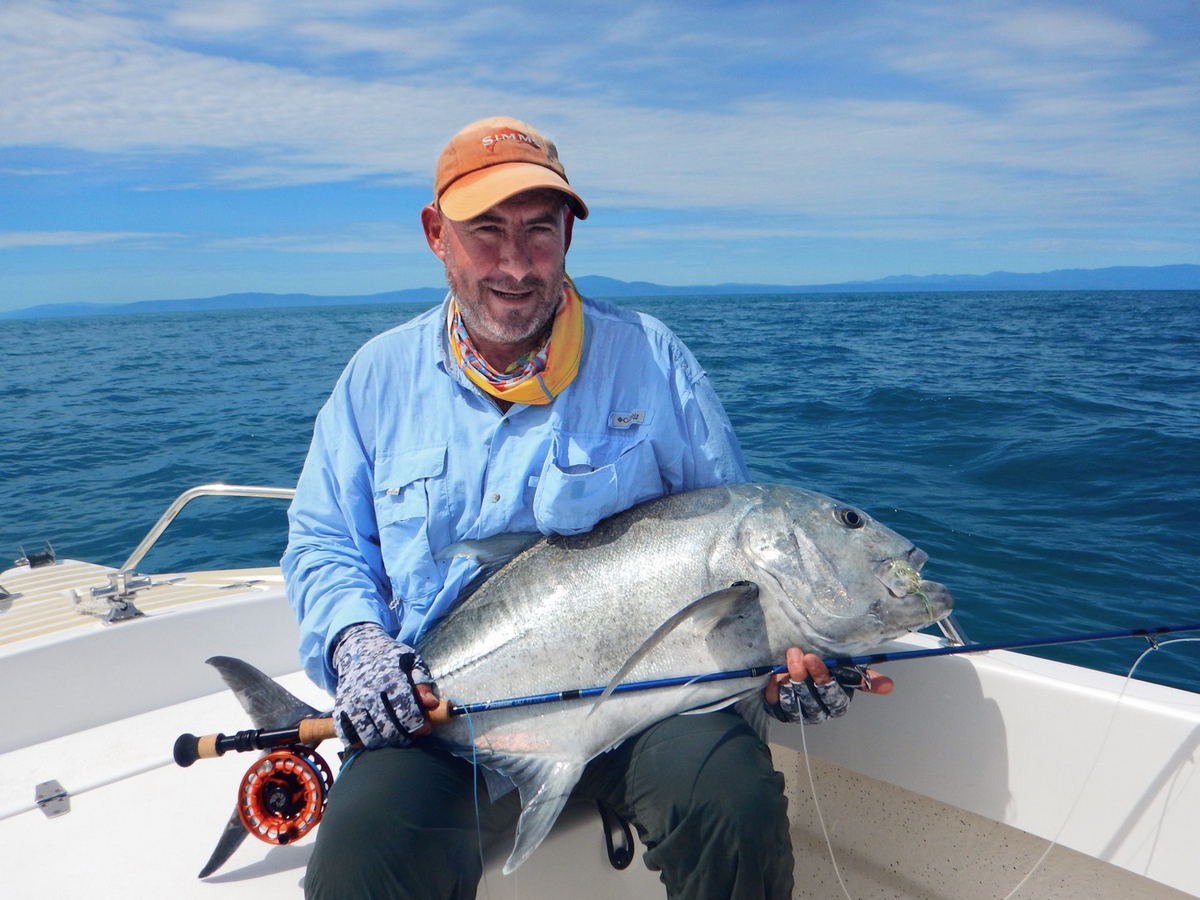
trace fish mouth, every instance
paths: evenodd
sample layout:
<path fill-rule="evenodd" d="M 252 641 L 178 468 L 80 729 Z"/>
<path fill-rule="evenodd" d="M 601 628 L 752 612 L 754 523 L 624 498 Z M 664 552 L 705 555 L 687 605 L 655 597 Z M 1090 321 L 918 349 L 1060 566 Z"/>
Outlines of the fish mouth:
<path fill-rule="evenodd" d="M 875 575 L 891 596 L 900 599 L 911 597 L 919 598 L 925 609 L 928 625 L 947 615 L 952 607 L 952 599 L 949 590 L 941 583 L 920 579 L 920 570 L 929 558 L 925 552 L 913 546 L 903 557 L 891 557 L 879 561 L 874 568 Z"/>

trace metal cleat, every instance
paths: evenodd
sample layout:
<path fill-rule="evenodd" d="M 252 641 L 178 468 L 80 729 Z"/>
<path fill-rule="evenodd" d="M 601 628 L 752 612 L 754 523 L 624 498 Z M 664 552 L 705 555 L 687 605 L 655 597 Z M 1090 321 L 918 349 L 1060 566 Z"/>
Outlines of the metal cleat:
<path fill-rule="evenodd" d="M 107 586 L 90 588 L 88 601 L 74 595 L 74 601 L 78 611 L 101 618 L 108 624 L 145 615 L 133 602 L 137 592 L 158 586 L 177 583 L 184 580 L 183 576 L 157 581 L 131 570 L 122 570 L 108 574 L 109 582 Z"/>

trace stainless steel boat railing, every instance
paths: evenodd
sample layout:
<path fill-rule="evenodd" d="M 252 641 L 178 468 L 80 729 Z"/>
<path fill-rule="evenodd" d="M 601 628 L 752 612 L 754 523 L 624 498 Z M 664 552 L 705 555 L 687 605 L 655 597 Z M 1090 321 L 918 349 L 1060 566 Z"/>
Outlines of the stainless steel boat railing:
<path fill-rule="evenodd" d="M 185 491 L 177 497 L 147 534 L 120 568 L 121 573 L 133 571 L 138 564 L 170 524 L 188 503 L 201 496 L 231 496 L 290 500 L 294 496 L 295 488 L 287 488 L 260 486 L 230 485 L 215 483 L 197 486 Z"/>

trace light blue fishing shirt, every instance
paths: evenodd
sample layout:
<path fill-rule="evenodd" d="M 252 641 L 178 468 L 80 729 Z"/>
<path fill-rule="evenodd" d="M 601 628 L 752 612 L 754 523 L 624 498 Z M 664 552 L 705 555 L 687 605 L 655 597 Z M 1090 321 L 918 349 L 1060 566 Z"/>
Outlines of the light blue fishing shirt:
<path fill-rule="evenodd" d="M 289 545 L 281 561 L 289 598 L 300 622 L 300 657 L 309 676 L 332 693 L 337 679 L 329 663 L 330 642 L 346 625 L 375 622 L 410 645 L 452 607 L 479 565 L 465 558 L 438 558 L 451 543 L 511 532 L 573 534 L 588 531 L 600 520 L 647 499 L 695 488 L 749 480 L 744 459 L 726 414 L 695 357 L 661 322 L 642 314 L 585 298 L 584 342 L 578 375 L 549 405 L 514 405 L 505 413 L 454 364 L 446 338 L 446 303 L 369 341 L 350 361 L 316 420 L 312 442 L 289 513 Z"/>

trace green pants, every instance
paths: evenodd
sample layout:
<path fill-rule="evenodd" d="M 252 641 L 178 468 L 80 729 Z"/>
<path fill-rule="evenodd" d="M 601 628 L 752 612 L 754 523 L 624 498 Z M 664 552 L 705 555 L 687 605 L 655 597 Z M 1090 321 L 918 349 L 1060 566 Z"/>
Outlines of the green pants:
<path fill-rule="evenodd" d="M 634 824 L 646 849 L 643 861 L 660 875 L 672 900 L 790 900 L 793 865 L 782 776 L 774 770 L 769 750 L 741 718 L 728 711 L 667 719 L 591 762 L 573 796 L 603 801 Z M 331 792 L 306 875 L 306 897 L 315 900 L 380 898 L 472 900 L 481 874 L 480 845 L 508 836 L 521 808 L 515 790 L 492 804 L 480 778 L 477 810 L 471 764 L 438 750 L 420 747 L 361 752 L 342 773 Z"/>

